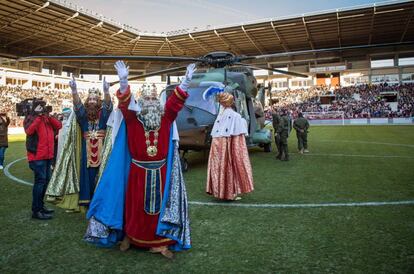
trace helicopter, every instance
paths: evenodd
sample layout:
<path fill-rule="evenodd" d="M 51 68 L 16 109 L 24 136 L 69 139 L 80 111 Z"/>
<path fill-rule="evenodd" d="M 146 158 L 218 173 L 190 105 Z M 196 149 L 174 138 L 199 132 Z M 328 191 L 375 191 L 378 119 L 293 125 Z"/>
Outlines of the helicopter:
<path fill-rule="evenodd" d="M 79 61 L 94 61 L 98 62 L 122 60 L 130 62 L 161 62 L 177 64 L 183 64 L 179 66 L 146 73 L 136 76 L 130 76 L 127 80 L 135 80 L 158 75 L 167 75 L 167 86 L 161 93 L 166 93 L 167 98 L 177 85 L 170 85 L 170 76 L 185 70 L 188 63 L 197 63 L 197 68 L 206 68 L 206 70 L 194 74 L 188 91 L 189 95 L 182 110 L 178 114 L 176 121 L 180 139 L 181 160 L 183 171 L 188 171 L 188 162 L 185 156 L 188 151 L 204 151 L 209 149 L 211 141 L 210 133 L 219 111 L 219 104 L 211 100 L 203 100 L 203 93 L 209 87 L 204 84 L 210 82 L 221 83 L 228 87 L 235 99 L 234 108 L 248 123 L 249 134 L 246 138 L 248 147 L 257 146 L 262 147 L 266 153 L 271 151 L 272 134 L 264 125 L 264 110 L 263 112 L 265 87 L 258 88 L 256 79 L 253 74 L 253 70 L 268 70 L 282 74 L 297 77 L 308 78 L 307 74 L 254 65 L 243 62 L 254 60 L 272 58 L 337 51 L 341 50 L 383 47 L 390 44 L 372 44 L 367 45 L 307 50 L 259 55 L 255 56 L 237 56 L 229 52 L 222 51 L 212 52 L 201 57 L 175 56 L 135 56 L 131 55 L 123 56 L 93 55 L 77 56 L 33 56 L 20 58 L 19 61 L 43 61 L 56 62 Z M 116 81 L 110 83 L 111 86 L 120 82 Z"/>
<path fill-rule="evenodd" d="M 130 60 L 148 61 L 153 60 L 169 62 L 173 61 L 184 62 L 196 62 L 199 67 L 208 67 L 205 71 L 194 74 L 188 91 L 189 95 L 182 110 L 178 114 L 176 122 L 180 140 L 181 162 L 183 171 L 187 171 L 189 165 L 185 156 L 190 151 L 198 151 L 209 150 L 211 139 L 210 133 L 220 109 L 219 104 L 213 100 L 203 100 L 203 93 L 209 86 L 204 83 L 223 83 L 234 96 L 234 109 L 247 121 L 249 133 L 245 140 L 249 147 L 258 146 L 263 148 L 265 152 L 271 152 L 272 135 L 270 130 L 264 127 L 264 88 L 258 90 L 256 79 L 253 74 L 253 69 L 266 69 L 300 77 L 309 77 L 303 74 L 275 69 L 258 67 L 240 62 L 247 57 L 238 57 L 229 52 L 212 52 L 200 58 L 183 57 L 141 56 L 134 58 L 135 56 L 84 56 L 33 56 L 28 59 L 41 59 L 45 61 L 102 60 Z M 160 96 L 165 92 L 167 97 L 172 93 L 177 85 L 170 85 L 170 74 L 186 70 L 186 65 L 136 76 L 132 76 L 127 79 L 132 80 L 158 75 L 167 74 L 167 87 L 162 91 Z M 117 81 L 109 84 L 113 85 L 119 83 Z"/>
<path fill-rule="evenodd" d="M 183 171 L 188 171 L 188 162 L 185 156 L 188 151 L 202 151 L 209 150 L 212 141 L 210 133 L 220 109 L 220 105 L 215 100 L 205 100 L 203 97 L 204 91 L 209 87 L 208 83 L 223 83 L 234 96 L 234 109 L 247 121 L 249 132 L 246 141 L 248 147 L 258 146 L 263 148 L 264 152 L 271 152 L 272 135 L 270 130 L 264 127 L 264 113 L 263 108 L 265 87 L 257 89 L 257 82 L 252 70 L 246 67 L 232 67 L 228 68 L 216 68 L 210 69 L 204 72 L 194 73 L 190 86 L 188 90 L 189 96 L 186 101 L 184 107 L 178 114 L 176 121 L 180 138 L 181 164 Z M 161 93 L 166 92 L 167 97 L 171 94 L 177 85 L 168 85 Z"/>

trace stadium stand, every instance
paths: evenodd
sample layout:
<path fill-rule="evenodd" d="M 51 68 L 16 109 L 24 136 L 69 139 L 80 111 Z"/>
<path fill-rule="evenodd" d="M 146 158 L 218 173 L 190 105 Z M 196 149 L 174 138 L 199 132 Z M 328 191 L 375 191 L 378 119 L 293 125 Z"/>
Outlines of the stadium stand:
<path fill-rule="evenodd" d="M 62 89 L 40 88 L 36 87 L 28 88 L 24 88 L 18 85 L 0 85 L 0 112 L 6 112 L 11 119 L 11 123 L 10 127 L 22 127 L 24 117 L 19 117 L 16 112 L 16 104 L 26 99 L 33 98 L 42 98 L 46 101 L 48 105 L 51 105 L 53 109 L 53 113 L 60 113 L 64 107 L 72 107 L 72 95 L 70 91 L 66 89 Z M 146 84 L 135 84 L 133 88 L 136 90 L 136 96 L 139 96 Z M 86 99 L 87 91 L 80 91 L 79 94 L 83 102 Z M 159 91 L 163 88 L 162 86 L 153 84 L 152 87 Z M 116 106 L 117 102 L 112 94 L 112 99 Z"/>
<path fill-rule="evenodd" d="M 299 112 L 327 112 L 331 111 L 344 112 L 345 118 L 375 118 L 408 117 L 414 116 L 414 83 L 407 84 L 387 85 L 388 84 L 372 85 L 363 85 L 344 87 L 339 87 L 331 91 L 325 87 L 314 87 L 307 89 L 303 89 L 287 90 L 275 93 L 272 97 L 273 102 L 272 106 L 290 111 L 295 118 Z M 395 92 L 398 94 L 397 99 L 397 107 L 394 111 L 385 97 L 381 96 L 384 92 Z M 334 99 L 331 104 L 322 104 L 320 100 L 320 95 L 333 95 Z M 268 113 L 270 108 L 266 108 Z M 270 117 L 269 113 L 266 117 Z"/>
<path fill-rule="evenodd" d="M 393 85 L 380 84 L 382 85 L 364 85 L 344 87 L 339 87 L 335 90 L 331 91 L 325 87 L 314 87 L 307 89 L 302 89 L 286 90 L 281 92 L 277 92 L 272 98 L 276 102 L 272 106 L 290 111 L 295 118 L 299 112 L 343 112 L 346 118 L 371 118 L 414 117 L 414 83 L 409 84 Z M 60 112 L 63 106 L 71 106 L 72 97 L 70 92 L 66 90 L 53 89 L 25 88 L 18 86 L 6 85 L 8 86 L 0 86 L 0 108 L 2 112 L 7 112 L 12 121 L 10 126 L 19 128 L 22 124 L 22 117 L 18 117 L 15 110 L 15 104 L 25 99 L 35 97 L 42 98 L 53 107 L 53 112 Z M 397 110 L 393 110 L 387 101 L 381 95 L 382 92 L 393 91 L 398 92 Z M 329 94 L 334 95 L 336 99 L 330 104 L 321 104 L 320 100 L 320 96 Z M 86 98 L 87 92 L 80 93 L 82 100 Z M 270 119 L 269 107 L 266 108 L 266 117 Z"/>
<path fill-rule="evenodd" d="M 27 88 L 23 88 L 20 86 L 15 86 L 8 85 L 4 86 L 0 86 L 0 108 L 1 112 L 6 112 L 11 119 L 11 127 L 22 127 L 23 117 L 17 116 L 16 109 L 16 104 L 26 99 L 35 97 L 38 98 L 43 98 L 48 104 L 52 106 L 54 112 L 60 112 L 63 106 L 71 106 L 72 97 L 71 93 L 66 90 L 51 89 Z M 87 93 L 79 93 L 83 100 L 86 94 Z"/>

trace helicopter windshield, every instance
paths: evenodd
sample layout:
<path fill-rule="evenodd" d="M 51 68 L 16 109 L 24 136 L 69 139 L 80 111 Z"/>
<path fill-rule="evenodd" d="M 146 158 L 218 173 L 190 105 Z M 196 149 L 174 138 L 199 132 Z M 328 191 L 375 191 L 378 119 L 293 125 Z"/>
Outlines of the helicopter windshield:
<path fill-rule="evenodd" d="M 207 101 L 203 99 L 203 93 L 206 89 L 206 87 L 193 87 L 188 89 L 189 96 L 186 101 L 185 105 L 189 107 L 193 107 L 201 109 L 215 115 L 218 113 L 218 103 L 212 98 L 208 99 Z"/>

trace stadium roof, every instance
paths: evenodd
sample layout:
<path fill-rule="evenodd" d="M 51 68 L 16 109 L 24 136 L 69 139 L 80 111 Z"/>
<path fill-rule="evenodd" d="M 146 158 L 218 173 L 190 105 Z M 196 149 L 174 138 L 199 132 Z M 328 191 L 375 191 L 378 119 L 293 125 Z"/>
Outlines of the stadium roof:
<path fill-rule="evenodd" d="M 283 18 L 268 19 L 236 25 L 202 29 L 184 30 L 160 34 L 154 33 L 143 33 L 133 27 L 119 24 L 86 10 L 82 10 L 60 1 L 24 0 L 1 1 L 0 10 L 0 56 L 14 58 L 33 55 L 121 55 L 200 56 L 212 51 L 227 51 L 243 55 L 256 55 L 283 52 L 373 44 L 394 43 L 414 40 L 414 1 L 391 1 L 357 7 L 327 11 Z M 148 63 L 143 68 L 153 65 Z"/>

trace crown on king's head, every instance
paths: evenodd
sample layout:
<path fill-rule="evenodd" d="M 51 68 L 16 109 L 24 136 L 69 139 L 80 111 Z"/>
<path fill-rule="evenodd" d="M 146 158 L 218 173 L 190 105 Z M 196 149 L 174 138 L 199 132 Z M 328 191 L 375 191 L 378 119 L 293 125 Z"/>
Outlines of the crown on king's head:
<path fill-rule="evenodd" d="M 151 85 L 144 84 L 142 87 L 142 90 L 141 95 L 144 97 L 157 97 L 157 89 L 155 85 L 153 83 L 152 87 Z"/>
<path fill-rule="evenodd" d="M 88 90 L 88 97 L 95 97 L 100 98 L 101 96 L 101 91 L 99 89 L 95 88 L 92 88 Z"/>

